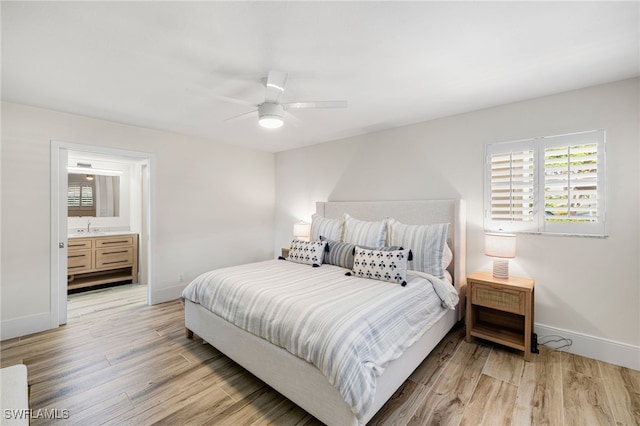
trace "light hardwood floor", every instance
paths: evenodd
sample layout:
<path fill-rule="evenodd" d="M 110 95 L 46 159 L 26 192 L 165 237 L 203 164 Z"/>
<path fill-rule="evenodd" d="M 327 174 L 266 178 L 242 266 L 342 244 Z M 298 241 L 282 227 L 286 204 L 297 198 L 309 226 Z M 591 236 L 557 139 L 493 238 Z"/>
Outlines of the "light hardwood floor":
<path fill-rule="evenodd" d="M 1 342 L 1 366 L 26 363 L 31 387 L 30 404 L 34 418 L 41 409 L 68 410 L 68 419 L 48 420 L 33 418 L 32 424 L 77 425 L 213 424 L 226 425 L 270 424 L 287 425 L 315 425 L 319 422 L 209 345 L 196 338 L 190 340 L 185 337 L 182 304 L 178 301 L 152 306 L 145 306 L 146 288 L 134 284 L 70 296 L 68 324 L 57 329 Z M 457 327 L 447 336 L 369 423 L 377 425 L 640 425 L 640 372 L 545 348 L 529 362 L 524 362 L 521 354 L 478 342 L 465 343 L 463 327 Z"/>

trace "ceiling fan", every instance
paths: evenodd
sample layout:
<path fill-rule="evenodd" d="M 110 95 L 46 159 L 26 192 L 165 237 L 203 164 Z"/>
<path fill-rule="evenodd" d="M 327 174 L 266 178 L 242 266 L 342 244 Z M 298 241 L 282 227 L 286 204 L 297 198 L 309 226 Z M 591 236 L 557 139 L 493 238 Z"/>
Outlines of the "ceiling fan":
<path fill-rule="evenodd" d="M 342 100 L 326 101 L 295 102 L 283 103 L 279 101 L 284 91 L 287 78 L 287 73 L 275 70 L 270 70 L 265 82 L 265 98 L 263 102 L 257 105 L 253 105 L 258 108 L 256 109 L 230 118 L 224 121 L 232 120 L 257 113 L 260 126 L 267 128 L 280 128 L 284 123 L 284 116 L 287 111 L 293 109 L 332 108 L 343 108 L 347 107 L 347 101 Z M 238 102 L 238 100 L 221 97 L 220 99 Z"/>

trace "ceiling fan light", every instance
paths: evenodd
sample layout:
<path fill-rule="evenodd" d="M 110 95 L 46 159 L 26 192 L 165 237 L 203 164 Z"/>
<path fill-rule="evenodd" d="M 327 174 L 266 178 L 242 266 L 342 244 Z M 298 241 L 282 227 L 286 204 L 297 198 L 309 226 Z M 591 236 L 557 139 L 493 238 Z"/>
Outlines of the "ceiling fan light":
<path fill-rule="evenodd" d="M 283 125 L 283 121 L 281 117 L 275 116 L 263 116 L 259 118 L 259 125 L 265 128 L 273 129 L 281 127 Z"/>
<path fill-rule="evenodd" d="M 283 125 L 283 121 L 284 109 L 282 105 L 275 103 L 266 102 L 258 106 L 259 119 L 259 123 L 261 127 L 273 129 L 281 127 Z"/>

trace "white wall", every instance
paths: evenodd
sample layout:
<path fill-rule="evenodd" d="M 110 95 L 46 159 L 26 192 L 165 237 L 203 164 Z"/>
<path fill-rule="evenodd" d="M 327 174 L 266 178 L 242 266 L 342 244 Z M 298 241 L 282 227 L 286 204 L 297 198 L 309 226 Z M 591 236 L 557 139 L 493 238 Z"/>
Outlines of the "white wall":
<path fill-rule="evenodd" d="M 464 114 L 276 154 L 276 226 L 275 251 L 289 244 L 293 222 L 301 218 L 309 221 L 317 200 L 394 200 L 462 197 L 467 201 L 468 233 L 467 271 L 491 270 L 491 262 L 483 254 L 483 150 L 486 143 L 604 128 L 607 132 L 607 160 L 609 237 L 605 239 L 527 235 L 518 236 L 518 258 L 511 262 L 511 274 L 533 277 L 536 281 L 535 319 L 539 335 L 555 332 L 574 338 L 573 352 L 640 369 L 640 306 L 639 149 L 639 79 L 633 79 Z M 606 353 L 611 350 L 617 351 L 614 357 Z"/>
<path fill-rule="evenodd" d="M 45 329 L 42 320 L 50 315 L 50 139 L 154 154 L 156 172 L 153 184 L 154 262 L 151 278 L 154 290 L 153 302 L 176 299 L 182 288 L 199 273 L 214 268 L 273 257 L 274 167 L 274 154 L 219 144 L 213 141 L 194 138 L 10 103 L 2 103 L 1 211 L 2 263 L 0 291 L 1 302 L 2 339 Z M 26 167 L 29 172 L 26 179 L 16 179 Z M 179 274 L 184 274 L 184 283 L 179 283 Z"/>
<path fill-rule="evenodd" d="M 638 78 L 455 116 L 276 154 L 231 147 L 204 140 L 9 103 L 2 103 L 1 191 L 1 303 L 2 339 L 11 337 L 6 330 L 38 331 L 42 317 L 49 317 L 49 249 L 50 139 L 152 153 L 155 157 L 156 180 L 154 184 L 155 266 L 152 276 L 158 301 L 176 298 L 184 285 L 177 281 L 181 272 L 187 282 L 204 269 L 269 258 L 290 242 L 293 222 L 301 218 L 309 221 L 317 200 L 391 200 L 462 197 L 467 200 L 468 232 L 467 270 L 490 269 L 492 264 L 482 253 L 482 211 L 483 151 L 485 143 L 603 128 L 607 130 L 609 239 L 599 239 L 522 235 L 518 241 L 518 257 L 511 265 L 512 273 L 536 278 L 536 320 L 538 333 L 557 331 L 574 338 L 573 352 L 640 368 L 640 180 L 639 82 Z M 16 185 L 22 167 L 28 167 L 30 177 Z"/>

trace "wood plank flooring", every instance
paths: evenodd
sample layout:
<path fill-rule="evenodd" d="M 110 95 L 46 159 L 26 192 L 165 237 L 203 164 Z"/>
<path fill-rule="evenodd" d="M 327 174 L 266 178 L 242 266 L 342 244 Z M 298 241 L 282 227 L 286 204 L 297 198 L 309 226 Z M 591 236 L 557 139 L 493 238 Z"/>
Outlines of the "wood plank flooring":
<path fill-rule="evenodd" d="M 28 367 L 32 424 L 79 425 L 107 424 L 114 425 L 182 424 L 206 425 L 319 425 L 318 421 L 196 336 L 192 341 L 185 337 L 182 304 L 178 301 L 152 306 L 146 306 L 146 287 L 127 285 L 70 296 L 68 324 L 57 329 L 5 341 L 0 344 L 0 363 L 2 367 L 23 363 Z M 465 343 L 463 326 L 453 329 L 371 421 L 374 425 L 640 425 L 640 372 L 586 358 L 544 348 L 528 362 L 524 362 L 520 353 L 480 342 Z M 42 419 L 56 409 L 59 419 Z"/>

